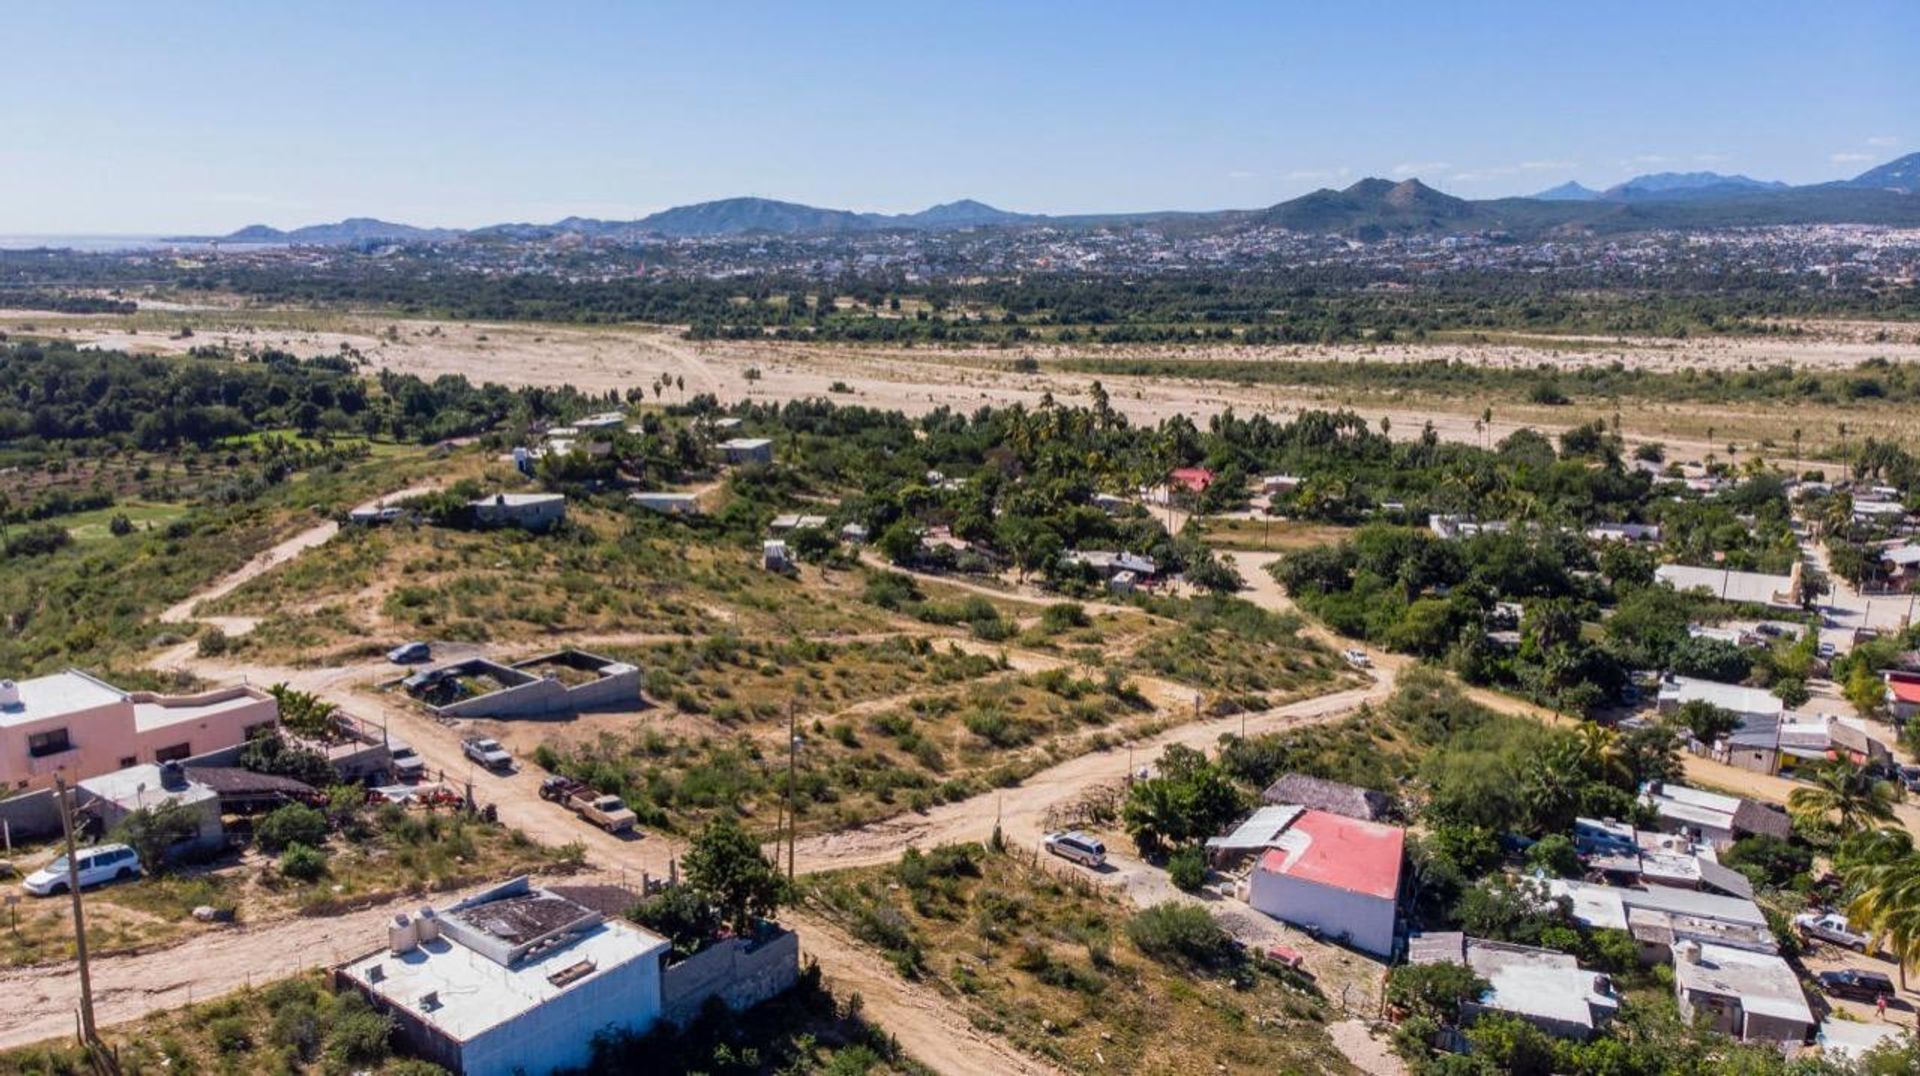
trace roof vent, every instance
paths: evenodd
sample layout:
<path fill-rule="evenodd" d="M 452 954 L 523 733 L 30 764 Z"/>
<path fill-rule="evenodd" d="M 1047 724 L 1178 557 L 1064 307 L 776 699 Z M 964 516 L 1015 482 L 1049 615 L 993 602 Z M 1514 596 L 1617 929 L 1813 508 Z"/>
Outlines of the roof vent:
<path fill-rule="evenodd" d="M 22 707 L 22 703 L 18 683 L 11 679 L 0 679 L 0 709 L 10 709 Z"/>
<path fill-rule="evenodd" d="M 403 912 L 395 915 L 389 927 L 389 950 L 396 955 L 408 953 L 417 948 L 419 941 L 419 931 L 413 920 Z"/>
<path fill-rule="evenodd" d="M 576 963 L 552 973 L 548 977 L 550 983 L 557 987 L 563 988 L 592 974 L 596 966 L 592 960 L 582 960 Z"/>

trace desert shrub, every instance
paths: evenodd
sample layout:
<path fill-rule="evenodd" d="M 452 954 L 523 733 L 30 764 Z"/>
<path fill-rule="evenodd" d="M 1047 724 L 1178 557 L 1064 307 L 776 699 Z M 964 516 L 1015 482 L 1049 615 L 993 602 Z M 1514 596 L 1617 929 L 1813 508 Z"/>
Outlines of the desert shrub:
<path fill-rule="evenodd" d="M 1126 930 L 1129 938 L 1142 953 L 1157 960 L 1200 968 L 1223 967 L 1233 962 L 1236 951 L 1229 936 L 1203 907 L 1191 904 L 1165 902 L 1146 909 L 1127 922 Z"/>
<path fill-rule="evenodd" d="M 319 810 L 300 804 L 287 804 L 274 810 L 260 820 L 255 829 L 256 840 L 262 850 L 269 853 L 278 853 L 295 844 L 317 847 L 323 844 L 329 831 L 326 816 Z"/>
<path fill-rule="evenodd" d="M 231 1015 L 209 1021 L 207 1025 L 208 1035 L 216 1050 L 222 1054 L 238 1053 L 251 1049 L 253 1045 L 251 1022 L 245 1016 Z"/>
<path fill-rule="evenodd" d="M 314 881 L 325 875 L 328 869 L 328 856 L 324 851 L 297 841 L 287 846 L 279 861 L 279 870 L 285 876 L 300 881 Z"/>
<path fill-rule="evenodd" d="M 1169 878 L 1176 887 L 1186 892 L 1196 892 L 1204 883 L 1207 871 L 1204 851 L 1198 846 L 1187 846 L 1173 853 L 1167 863 Z"/>

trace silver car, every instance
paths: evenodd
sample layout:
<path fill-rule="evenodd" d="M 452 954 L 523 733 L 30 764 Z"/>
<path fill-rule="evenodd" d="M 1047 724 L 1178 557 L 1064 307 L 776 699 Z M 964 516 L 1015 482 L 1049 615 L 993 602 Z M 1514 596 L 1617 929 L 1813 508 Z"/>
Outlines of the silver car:
<path fill-rule="evenodd" d="M 1103 842 L 1094 837 L 1079 831 L 1069 831 L 1045 835 L 1043 845 L 1048 852 L 1088 867 L 1098 868 L 1104 865 L 1106 853 Z"/>

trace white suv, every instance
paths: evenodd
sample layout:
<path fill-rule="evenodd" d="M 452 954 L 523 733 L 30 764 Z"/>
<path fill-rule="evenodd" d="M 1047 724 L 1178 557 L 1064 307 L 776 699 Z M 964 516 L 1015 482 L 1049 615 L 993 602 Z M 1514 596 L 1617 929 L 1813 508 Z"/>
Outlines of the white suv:
<path fill-rule="evenodd" d="M 129 880 L 140 875 L 142 871 L 136 851 L 123 844 L 105 844 L 78 851 L 78 880 L 82 888 L 109 882 Z M 70 880 L 69 861 L 65 855 L 27 876 L 22 887 L 32 895 L 47 896 L 67 892 Z"/>
<path fill-rule="evenodd" d="M 1106 852 L 1103 843 L 1093 836 L 1077 831 L 1047 834 L 1043 840 L 1043 845 L 1048 852 L 1089 867 L 1097 868 L 1104 865 Z"/>

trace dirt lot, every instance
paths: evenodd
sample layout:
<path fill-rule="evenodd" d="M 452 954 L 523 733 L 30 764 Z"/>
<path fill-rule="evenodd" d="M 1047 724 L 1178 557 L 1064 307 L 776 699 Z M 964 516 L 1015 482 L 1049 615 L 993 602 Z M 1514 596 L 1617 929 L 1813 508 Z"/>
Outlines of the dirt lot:
<path fill-rule="evenodd" d="M 171 354 L 204 344 L 283 349 L 302 354 L 356 351 L 374 367 L 432 377 L 449 373 L 511 385 L 572 385 L 591 391 L 637 387 L 666 374 L 686 384 L 667 391 L 668 401 L 707 391 L 726 401 L 748 398 L 776 401 L 826 396 L 836 381 L 852 391 L 831 398 L 915 414 L 946 406 L 962 408 L 1084 397 L 1093 380 L 1105 380 L 1114 407 L 1139 422 L 1157 422 L 1180 413 L 1200 421 L 1225 409 L 1283 415 L 1305 408 L 1349 406 L 1372 421 L 1390 417 L 1396 436 L 1415 437 L 1429 420 L 1443 439 L 1462 441 L 1497 439 L 1525 425 L 1552 430 L 1596 417 L 1592 408 L 1500 407 L 1486 429 L 1475 429 L 1485 400 L 1398 397 L 1172 378 L 1080 375 L 1046 368 L 1049 361 L 1068 358 L 1394 362 L 1445 360 L 1497 367 L 1610 364 L 1655 370 L 1698 368 L 1735 370 L 1790 362 L 1802 368 L 1845 368 L 1879 356 L 1894 362 L 1920 361 L 1920 344 L 1911 325 L 1850 322 L 1818 323 L 1804 336 L 1669 340 L 1502 336 L 1499 343 L 1294 346 L 1119 346 L 1093 349 L 1065 346 L 916 348 L 752 342 L 687 342 L 676 330 L 653 327 L 475 323 L 401 319 L 368 313 L 288 310 L 211 311 L 115 319 L 0 312 L 0 329 L 63 335 L 92 346 Z M 1777 408 L 1687 404 L 1634 406 L 1621 415 L 1626 433 L 1663 441 L 1689 459 L 1723 448 L 1724 432 L 1773 429 Z M 1837 421 L 1847 421 L 1854 435 L 1910 437 L 1912 415 L 1802 408 L 1795 417 L 1811 446 L 1830 438 Z M 1016 355 L 1031 355 L 1042 372 L 1022 375 L 1010 369 Z M 191 338 L 178 333 L 187 322 L 196 326 Z"/>

